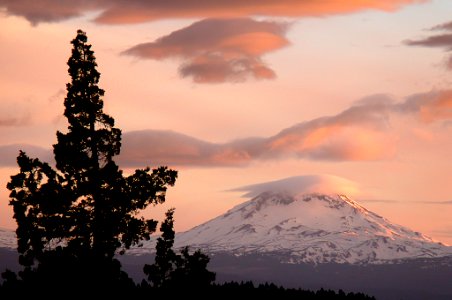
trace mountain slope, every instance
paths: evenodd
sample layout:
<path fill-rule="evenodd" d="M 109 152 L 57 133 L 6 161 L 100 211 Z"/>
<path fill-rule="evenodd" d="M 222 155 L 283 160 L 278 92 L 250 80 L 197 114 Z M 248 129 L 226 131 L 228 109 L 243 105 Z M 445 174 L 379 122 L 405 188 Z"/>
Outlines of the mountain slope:
<path fill-rule="evenodd" d="M 436 242 L 420 233 L 392 223 L 380 216 L 370 211 L 343 195 L 331 194 L 285 192 L 279 190 L 272 192 L 262 192 L 252 199 L 234 207 L 224 214 L 217 217 L 188 231 L 176 234 L 175 248 L 189 245 L 193 248 L 200 248 L 209 254 L 224 253 L 235 255 L 265 254 L 273 256 L 283 263 L 338 263 L 367 264 L 392 263 L 399 260 L 419 258 L 437 258 L 452 255 L 452 248 Z M 16 249 L 16 241 L 14 231 L 0 229 L 0 248 Z M 145 242 L 143 247 L 136 247 L 126 251 L 132 255 L 150 254 L 155 248 L 155 239 L 149 242 Z"/>
<path fill-rule="evenodd" d="M 452 248 L 436 242 L 420 233 L 398 225 L 393 224 L 384 218 L 370 211 L 343 195 L 303 194 L 295 194 L 280 192 L 263 192 L 252 199 L 231 209 L 226 213 L 186 232 L 177 234 L 175 247 L 190 245 L 195 248 L 201 248 L 209 253 L 228 252 L 237 255 L 263 253 L 278 256 L 282 261 L 296 263 L 304 262 L 323 263 L 329 262 L 342 263 L 383 263 L 406 258 L 422 258 L 452 255 Z"/>

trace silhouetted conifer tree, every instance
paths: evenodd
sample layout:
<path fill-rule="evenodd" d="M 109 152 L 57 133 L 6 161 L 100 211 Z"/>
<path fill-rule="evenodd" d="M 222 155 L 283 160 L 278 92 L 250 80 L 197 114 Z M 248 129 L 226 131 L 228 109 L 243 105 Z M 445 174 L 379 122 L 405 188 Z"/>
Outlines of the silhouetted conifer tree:
<path fill-rule="evenodd" d="M 160 226 L 161 236 L 157 240 L 155 262 L 153 265 L 145 265 L 143 269 L 153 287 L 161 287 L 171 279 L 171 274 L 175 266 L 176 256 L 172 248 L 174 244 L 175 233 L 173 229 L 174 219 L 173 221 L 174 207 L 166 212 L 166 217 Z"/>
<path fill-rule="evenodd" d="M 98 85 L 100 74 L 96 69 L 97 65 L 85 32 L 78 30 L 76 37 L 72 41 L 73 48 L 68 63 L 71 82 L 67 84 L 67 95 L 64 102 L 65 109 L 64 113 L 69 125 L 66 133 L 57 132 L 58 143 L 53 146 L 56 165 L 56 169 L 36 158 L 29 158 L 22 150 L 17 160 L 21 172 L 13 176 L 6 187 L 11 191 L 10 196 L 17 225 L 18 250 L 20 254 L 20 264 L 24 266 L 24 271 L 19 274 L 24 279 L 37 280 L 48 275 L 52 280 L 60 281 L 67 277 L 77 281 L 84 277 L 84 282 L 104 280 L 119 280 L 126 275 L 120 272 L 120 264 L 113 257 L 118 250 L 124 250 L 144 239 L 149 239 L 156 228 L 157 222 L 138 217 L 137 213 L 150 205 L 164 202 L 167 187 L 175 183 L 177 172 L 166 167 L 138 169 L 133 175 L 125 177 L 112 158 L 120 153 L 121 141 L 121 130 L 114 127 L 114 119 L 103 112 L 103 91 Z"/>
<path fill-rule="evenodd" d="M 153 287 L 161 288 L 175 287 L 188 289 L 206 287 L 210 285 L 215 279 L 215 273 L 209 271 L 207 268 L 210 258 L 199 250 L 190 255 L 189 247 L 184 247 L 181 251 L 180 255 L 176 254 L 173 249 L 175 236 L 173 215 L 174 213 L 174 207 L 166 212 L 166 216 L 165 220 L 160 227 L 161 235 L 157 240 L 155 262 L 153 265 L 145 265 L 143 269 Z"/>

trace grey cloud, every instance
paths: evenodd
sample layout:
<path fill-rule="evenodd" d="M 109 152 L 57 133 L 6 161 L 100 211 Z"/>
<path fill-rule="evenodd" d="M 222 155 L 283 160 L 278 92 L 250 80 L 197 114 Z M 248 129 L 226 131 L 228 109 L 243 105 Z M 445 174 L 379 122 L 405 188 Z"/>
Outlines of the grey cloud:
<path fill-rule="evenodd" d="M 46 162 L 52 162 L 53 158 L 52 151 L 48 149 L 37 146 L 26 144 L 12 144 L 8 145 L 0 145 L 0 167 L 12 167 L 17 166 L 16 159 L 19 154 L 20 149 L 21 150 L 26 152 L 28 156 L 32 157 L 36 157 Z"/>
<path fill-rule="evenodd" d="M 441 205 L 452 205 L 452 201 L 412 201 L 412 203 L 424 204 Z"/>
<path fill-rule="evenodd" d="M 447 30 L 452 31 L 452 22 L 447 22 L 449 23 L 445 23 L 437 25 L 431 28 L 431 30 Z"/>
<path fill-rule="evenodd" d="M 99 0 L 95 1 L 85 0 L 80 0 L 76 1 L 70 0 L 60 0 L 56 1 L 52 0 L 0 0 L 0 8 L 3 7 L 8 15 L 24 16 L 28 21 L 34 25 L 43 22 L 56 22 L 80 16 L 90 11 L 105 9 L 108 1 Z"/>
<path fill-rule="evenodd" d="M 34 24 L 41 22 L 54 22 L 79 16 L 94 11 L 101 13 L 94 21 L 101 23 L 113 24 L 138 23 L 160 19 L 177 18 L 238 17 L 255 15 L 268 16 L 287 16 L 291 17 L 304 16 L 319 16 L 348 13 L 368 9 L 375 9 L 391 11 L 405 5 L 418 2 L 418 0 L 383 0 L 351 1 L 344 5 L 338 5 L 336 0 L 325 0 L 321 1 L 311 0 L 224 0 L 199 1 L 193 0 L 107 0 L 0 0 L 0 7 L 4 8 L 7 14 L 22 16 Z"/>
<path fill-rule="evenodd" d="M 212 143 L 204 141 L 179 133 L 171 131 L 146 130 L 123 133 L 123 147 L 120 155 L 117 161 L 122 165 L 128 166 L 157 165 L 180 165 L 203 166 L 240 166 L 246 164 L 252 159 L 259 155 L 261 139 L 255 138 L 221 144 Z"/>
<path fill-rule="evenodd" d="M 355 194 L 358 190 L 358 184 L 350 180 L 341 177 L 325 174 L 318 175 L 309 175 L 295 176 L 282 179 L 239 187 L 229 191 L 236 191 L 245 192 L 244 197 L 255 197 L 262 193 L 270 191 L 275 192 L 281 192 L 290 195 L 315 193 L 330 194 Z"/>
<path fill-rule="evenodd" d="M 288 45 L 288 41 L 284 36 L 288 26 L 287 23 L 263 21 L 257 21 L 245 18 L 237 18 L 233 19 L 207 19 L 196 22 L 187 27 L 180 29 L 160 38 L 153 42 L 139 44 L 123 52 L 123 54 L 132 55 L 139 58 L 160 60 L 170 58 L 176 58 L 182 61 L 179 72 L 182 77 L 190 77 L 197 83 L 241 82 L 250 77 L 257 79 L 271 79 L 275 77 L 275 73 L 263 61 L 261 56 L 265 54 L 279 49 Z"/>
<path fill-rule="evenodd" d="M 438 47 L 444 48 L 448 51 L 452 51 L 452 34 L 445 34 L 441 35 L 431 36 L 423 39 L 417 40 L 408 40 L 405 42 L 407 45 L 414 46 Z"/>
<path fill-rule="evenodd" d="M 360 200 L 361 202 L 374 203 L 396 204 L 417 204 L 436 205 L 452 205 L 452 201 L 412 201 L 408 200 L 404 201 L 398 200 L 391 200 L 371 199 L 366 199 L 364 200 Z"/>
<path fill-rule="evenodd" d="M 15 117 L 1 117 L 0 115 L 0 127 L 15 126 L 19 126 L 28 124 L 30 119 L 28 116 L 20 117 L 21 118 Z"/>
<path fill-rule="evenodd" d="M 361 100 L 351 107 L 336 115 L 323 117 L 300 123 L 285 129 L 274 135 L 267 137 L 243 139 L 224 143 L 211 143 L 175 132 L 148 130 L 125 133 L 122 153 L 119 159 L 122 163 L 135 166 L 152 163 L 159 164 L 202 166 L 243 166 L 255 160 L 277 159 L 291 157 L 302 159 L 342 161 L 362 161 L 387 159 L 393 156 L 396 149 L 391 148 L 392 137 L 390 119 L 394 115 L 412 116 L 422 122 L 429 122 L 448 121 L 452 120 L 452 90 L 444 90 L 412 95 L 401 103 L 397 103 L 387 95 L 374 95 Z"/>
<path fill-rule="evenodd" d="M 452 51 L 452 22 L 447 22 L 449 23 L 440 24 L 431 28 L 431 31 L 445 31 L 448 33 L 439 34 L 420 39 L 414 40 L 408 40 L 404 41 L 405 44 L 411 46 L 419 46 L 439 48 L 443 48 L 444 50 L 449 52 Z M 446 62 L 446 67 L 452 70 L 452 55 L 450 55 Z"/>
<path fill-rule="evenodd" d="M 200 61 L 197 60 L 182 64 L 179 69 L 179 72 L 182 77 L 192 77 L 194 82 L 199 83 L 211 83 L 234 82 L 244 82 L 248 77 L 252 77 L 256 79 L 272 79 L 276 77 L 276 75 L 274 71 L 265 65 L 265 64 L 260 58 L 246 57 L 239 59 L 231 59 L 227 60 L 222 57 L 216 56 L 206 56 Z"/>
<path fill-rule="evenodd" d="M 452 90 L 435 90 L 430 92 L 415 94 L 409 97 L 402 103 L 393 105 L 392 110 L 399 113 L 412 115 L 416 117 L 421 121 L 429 123 L 436 121 L 450 121 L 452 118 Z"/>
<path fill-rule="evenodd" d="M 391 200 L 375 199 L 363 199 L 365 200 L 360 200 L 360 202 L 371 203 L 381 203 L 390 204 L 401 203 L 401 201 L 397 200 Z"/>
<path fill-rule="evenodd" d="M 441 90 L 412 95 L 399 104 L 387 95 L 376 95 L 364 98 L 349 108 L 335 115 L 322 117 L 297 124 L 269 137 L 254 137 L 222 143 L 213 143 L 172 131 L 147 130 L 127 132 L 123 134 L 122 152 L 117 160 L 120 165 L 128 167 L 156 166 L 157 165 L 215 167 L 244 166 L 255 160 L 270 160 L 294 157 L 300 159 L 340 161 L 358 161 L 381 160 L 391 158 L 396 150 L 391 124 L 391 118 L 399 116 L 409 116 L 422 122 L 450 122 L 452 118 L 452 90 Z M 13 165 L 20 146 L 0 146 L 0 166 Z M 51 151 L 36 147 L 37 156 L 50 156 Z"/>

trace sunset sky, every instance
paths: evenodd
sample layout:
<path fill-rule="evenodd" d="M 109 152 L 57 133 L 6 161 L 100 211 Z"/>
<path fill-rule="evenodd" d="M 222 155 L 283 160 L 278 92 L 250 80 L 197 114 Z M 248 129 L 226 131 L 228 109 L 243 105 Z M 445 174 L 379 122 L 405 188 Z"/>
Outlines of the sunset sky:
<path fill-rule="evenodd" d="M 442 242 L 452 244 L 452 0 L 216 0 L 206 1 L 184 0 L 92 0 L 68 1 L 0 0 L 0 227 L 15 229 L 6 186 L 10 175 L 17 173 L 15 158 L 20 150 L 52 162 L 51 147 L 56 141 L 56 130 L 65 130 L 67 124 L 62 114 L 66 83 L 70 81 L 66 64 L 71 52 L 71 42 L 78 28 L 86 31 L 94 50 L 101 76 L 100 85 L 105 91 L 105 111 L 116 119 L 116 126 L 123 130 L 123 146 L 121 154 L 116 160 L 126 173 L 147 166 L 167 165 L 180 171 L 176 185 L 168 191 L 166 205 L 150 208 L 145 214 L 162 220 L 166 208 L 175 207 L 176 231 L 186 230 L 218 215 L 246 200 L 246 190 L 241 187 L 297 176 L 337 179 L 324 182 L 325 189 L 346 192 L 359 203 L 395 223 L 409 227 Z"/>

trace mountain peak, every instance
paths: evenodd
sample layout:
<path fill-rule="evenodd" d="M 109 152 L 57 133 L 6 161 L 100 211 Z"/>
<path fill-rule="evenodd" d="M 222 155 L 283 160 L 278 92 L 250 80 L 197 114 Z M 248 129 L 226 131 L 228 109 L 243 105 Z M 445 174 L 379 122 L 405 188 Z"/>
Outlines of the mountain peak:
<path fill-rule="evenodd" d="M 435 242 L 422 234 L 392 223 L 380 216 L 368 210 L 344 194 L 296 193 L 278 190 L 276 191 L 264 191 L 253 198 L 233 208 L 226 213 L 186 232 L 179 233 L 176 238 L 176 248 L 188 245 L 202 248 L 209 252 L 231 252 L 237 255 L 258 253 L 276 255 L 286 262 L 301 262 L 322 263 L 326 262 L 347 263 L 379 263 L 411 258 L 438 257 L 452 254 L 451 248 Z"/>
<path fill-rule="evenodd" d="M 258 195 L 252 199 L 242 204 L 240 208 L 236 207 L 229 211 L 226 215 L 237 210 L 247 214 L 260 211 L 264 209 L 276 209 L 277 206 L 291 206 L 296 209 L 291 211 L 298 215 L 298 211 L 309 210 L 313 206 L 317 207 L 314 209 L 326 208 L 338 210 L 343 209 L 348 210 L 342 213 L 347 214 L 352 213 L 356 214 L 358 212 L 365 214 L 372 213 L 353 200 L 342 194 L 331 194 L 309 193 L 303 193 L 295 194 L 291 192 L 281 191 L 266 191 Z M 301 215 L 304 212 L 300 212 Z"/>

